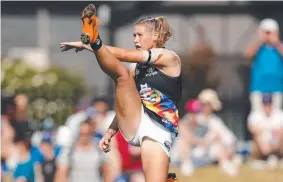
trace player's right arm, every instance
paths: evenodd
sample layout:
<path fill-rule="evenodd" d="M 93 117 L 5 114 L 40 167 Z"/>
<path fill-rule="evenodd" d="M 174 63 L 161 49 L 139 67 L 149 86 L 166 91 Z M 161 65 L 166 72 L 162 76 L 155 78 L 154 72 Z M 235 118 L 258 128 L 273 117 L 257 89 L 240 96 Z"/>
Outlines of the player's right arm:
<path fill-rule="evenodd" d="M 100 149 L 105 152 L 109 152 L 110 150 L 110 143 L 113 136 L 117 133 L 119 129 L 118 124 L 116 117 L 117 116 L 115 116 L 112 122 L 107 130 L 104 134 L 103 138 L 100 140 L 99 145 Z"/>

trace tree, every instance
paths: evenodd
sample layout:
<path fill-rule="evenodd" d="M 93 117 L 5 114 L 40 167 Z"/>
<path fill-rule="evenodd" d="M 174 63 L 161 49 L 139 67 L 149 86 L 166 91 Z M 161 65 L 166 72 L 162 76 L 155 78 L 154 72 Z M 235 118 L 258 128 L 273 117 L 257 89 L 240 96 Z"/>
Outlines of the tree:
<path fill-rule="evenodd" d="M 30 120 L 38 122 L 42 121 L 45 117 L 52 117 L 57 124 L 61 124 L 65 122 L 66 118 L 71 114 L 73 106 L 77 103 L 81 96 L 85 95 L 86 89 L 84 84 L 84 80 L 79 76 L 64 69 L 56 67 L 52 67 L 45 71 L 41 72 L 37 71 L 29 66 L 23 61 L 19 60 L 14 61 L 8 60 L 1 60 L 2 65 L 1 70 L 1 82 L 2 92 L 9 95 L 22 94 L 27 95 L 29 100 L 28 111 L 28 116 Z"/>

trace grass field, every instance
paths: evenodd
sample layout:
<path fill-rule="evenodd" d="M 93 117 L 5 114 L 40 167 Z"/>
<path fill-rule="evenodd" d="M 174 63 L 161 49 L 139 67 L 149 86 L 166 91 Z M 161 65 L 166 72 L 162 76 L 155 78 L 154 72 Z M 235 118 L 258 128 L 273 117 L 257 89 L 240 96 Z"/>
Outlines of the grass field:
<path fill-rule="evenodd" d="M 221 171 L 216 167 L 214 166 L 210 166 L 212 167 L 207 167 L 196 170 L 193 176 L 191 177 L 184 177 L 180 174 L 179 169 L 175 168 L 171 168 L 169 172 L 174 172 L 176 173 L 178 178 L 178 182 L 283 182 L 283 171 L 281 170 L 272 171 L 266 170 L 257 170 L 253 169 L 248 166 L 245 166 L 241 167 L 239 175 L 235 177 L 232 177 L 228 176 Z"/>
<path fill-rule="evenodd" d="M 239 176 L 233 177 L 228 176 L 221 171 L 216 167 L 214 166 L 210 166 L 212 167 L 207 167 L 196 170 L 193 176 L 191 177 L 183 177 L 180 173 L 178 168 L 172 168 L 171 167 L 170 172 L 174 172 L 176 173 L 178 178 L 178 182 L 283 182 L 283 171 L 278 170 L 274 171 L 264 170 L 257 170 L 253 169 L 248 166 L 243 166 L 240 170 Z M 7 178 L 2 181 L 5 182 L 12 182 L 11 178 Z"/>

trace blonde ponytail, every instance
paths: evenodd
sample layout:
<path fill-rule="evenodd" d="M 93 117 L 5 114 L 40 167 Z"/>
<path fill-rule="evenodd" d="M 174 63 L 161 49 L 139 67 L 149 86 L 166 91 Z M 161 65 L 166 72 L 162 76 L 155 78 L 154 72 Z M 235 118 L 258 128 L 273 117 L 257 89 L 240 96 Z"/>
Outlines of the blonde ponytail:
<path fill-rule="evenodd" d="M 157 33 L 157 36 L 156 43 L 158 47 L 164 47 L 166 42 L 172 37 L 172 31 L 171 27 L 164 17 L 162 16 L 158 16 L 160 17 L 146 17 L 141 19 L 136 22 L 136 25 L 144 24 L 148 26 L 152 32 Z"/>

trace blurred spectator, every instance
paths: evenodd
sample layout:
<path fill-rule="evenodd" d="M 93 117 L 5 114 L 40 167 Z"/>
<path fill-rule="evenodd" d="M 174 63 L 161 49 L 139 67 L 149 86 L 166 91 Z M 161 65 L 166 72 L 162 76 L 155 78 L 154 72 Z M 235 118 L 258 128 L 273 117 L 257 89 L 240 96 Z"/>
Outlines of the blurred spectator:
<path fill-rule="evenodd" d="M 93 118 L 96 123 L 97 121 L 98 130 L 103 133 L 107 130 L 110 125 L 112 121 L 115 116 L 115 111 L 110 110 L 111 108 L 109 104 L 108 99 L 104 98 L 105 97 L 99 97 L 101 98 L 96 98 L 92 100 L 91 105 L 96 113 L 95 117 Z"/>
<path fill-rule="evenodd" d="M 181 166 L 181 170 L 184 175 L 192 175 L 195 167 L 201 167 L 215 161 L 219 162 L 221 169 L 225 172 L 230 175 L 236 175 L 238 171 L 236 167 L 232 162 L 235 152 L 235 145 L 236 139 L 235 135 L 231 132 L 221 119 L 212 112 L 219 111 L 222 107 L 221 101 L 219 99 L 216 92 L 210 89 L 205 89 L 199 94 L 198 99 L 202 107 L 191 107 L 194 105 L 196 106 L 200 104 L 196 101 L 191 101 L 194 103 L 187 103 L 192 106 L 188 108 L 190 113 L 186 115 L 181 123 L 180 128 L 180 139 L 179 150 L 181 153 L 181 159 L 183 160 Z M 200 113 L 196 114 L 199 110 L 200 108 Z"/>
<path fill-rule="evenodd" d="M 15 181 L 20 182 L 29 182 L 42 181 L 42 178 L 41 171 L 30 151 L 32 146 L 28 135 L 27 137 L 26 134 L 22 133 L 18 138 L 16 136 L 15 143 L 18 153 L 18 159 L 17 164 L 14 171 L 13 177 Z"/>
<path fill-rule="evenodd" d="M 179 126 L 179 135 L 177 139 L 172 153 L 172 157 L 171 157 L 173 162 L 176 161 L 176 163 L 179 159 L 181 163 L 181 171 L 183 175 L 188 176 L 192 175 L 194 171 L 194 167 L 191 158 L 191 149 L 200 142 L 201 139 L 207 131 L 207 127 L 199 125 L 196 120 L 197 114 L 200 110 L 201 108 L 200 102 L 197 100 L 193 99 L 188 101 L 185 106 L 185 110 L 187 113 L 183 118 L 180 123 Z"/>
<path fill-rule="evenodd" d="M 103 134 L 108 128 L 115 116 L 115 112 L 111 110 L 109 105 L 107 99 L 102 97 L 103 98 L 94 98 L 91 102 L 89 107 L 85 110 L 80 111 L 68 117 L 66 124 L 71 130 L 70 131 L 73 139 L 76 138 L 79 132 L 78 129 L 80 128 L 79 125 L 88 118 L 92 118 L 91 119 L 92 124 L 96 126 L 94 128 L 93 126 L 92 137 L 95 141 L 95 142 L 99 142 L 103 135 Z M 120 174 L 120 165 L 119 152 L 113 141 L 112 145 L 111 150 L 107 155 L 109 159 L 111 162 L 111 167 L 110 165 L 111 171 L 111 177 L 115 178 L 116 177 Z M 60 140 L 58 141 L 63 141 L 61 137 L 56 137 Z"/>
<path fill-rule="evenodd" d="M 1 143 L 2 153 L 1 153 L 2 155 L 6 153 L 10 153 L 10 151 L 8 151 L 10 145 L 14 143 L 13 142 L 15 136 L 15 132 L 13 128 L 7 119 L 3 116 L 1 118 Z"/>
<path fill-rule="evenodd" d="M 248 120 L 248 127 L 250 132 L 252 133 L 255 146 L 255 152 L 259 153 L 260 159 L 266 160 L 267 158 L 267 163 L 270 168 L 275 168 L 277 163 L 278 157 L 282 159 L 281 163 L 283 164 L 283 147 L 282 143 L 283 137 L 283 110 L 274 109 L 272 106 L 272 98 L 273 98 L 271 94 L 264 94 L 262 100 L 264 112 L 258 110 L 254 111 L 249 115 Z"/>
<path fill-rule="evenodd" d="M 16 119 L 19 123 L 19 121 L 23 122 L 27 122 L 28 120 L 27 111 L 28 101 L 29 103 L 28 98 L 27 96 L 23 94 L 18 94 L 20 95 L 16 95 L 15 99 L 16 109 Z"/>
<path fill-rule="evenodd" d="M 209 87 L 213 87 L 213 88 L 217 86 L 219 80 L 218 76 L 214 73 L 212 73 L 215 63 L 215 59 L 216 53 L 206 34 L 204 25 L 199 24 L 196 28 L 197 41 L 189 50 L 189 57 L 183 62 L 182 71 L 183 75 L 184 73 L 184 78 L 187 78 L 188 83 L 183 86 L 188 89 L 188 93 L 192 93 L 192 95 L 199 93 L 203 88 Z"/>
<path fill-rule="evenodd" d="M 211 153 L 210 154 L 211 159 L 215 158 L 219 163 L 222 170 L 230 175 L 235 175 L 238 173 L 238 169 L 232 163 L 235 152 L 236 137 L 233 133 L 224 123 L 221 118 L 220 118 L 213 113 L 215 111 L 220 111 L 222 108 L 222 104 L 218 97 L 217 93 L 213 90 L 209 89 L 205 89 L 199 94 L 198 98 L 201 103 L 202 107 L 201 112 L 198 116 L 197 121 L 202 124 L 208 126 L 208 132 L 205 136 L 204 140 L 203 147 L 208 147 Z"/>
<path fill-rule="evenodd" d="M 71 139 L 76 139 L 78 137 L 79 133 L 80 124 L 82 123 L 89 117 L 89 113 L 84 110 L 83 110 L 69 116 L 66 121 L 65 126 L 68 127 L 69 130 L 70 128 L 71 136 L 72 134 Z M 61 127 L 58 128 L 57 136 L 58 135 L 60 135 L 61 128 L 63 132 L 64 131 L 68 129 L 63 129 L 62 125 Z M 59 141 L 60 139 L 65 140 L 65 139 L 61 137 L 57 137 Z"/>
<path fill-rule="evenodd" d="M 1 122 L 1 163 L 2 175 L 5 179 L 6 180 L 10 179 L 11 181 L 11 173 L 15 168 L 17 164 L 18 158 L 18 154 L 17 149 L 14 143 L 15 133 L 15 131 L 13 127 L 11 126 L 9 121 L 3 116 L 2 115 Z"/>
<path fill-rule="evenodd" d="M 8 96 L 10 97 L 2 97 L 1 100 L 2 103 L 1 108 L 1 113 L 2 117 L 6 118 L 6 119 L 11 125 L 14 128 L 16 136 L 21 133 L 24 133 L 29 135 L 31 132 L 31 128 L 30 130 L 28 120 L 22 120 L 24 121 L 18 120 L 17 119 L 17 112 L 19 107 L 21 110 L 21 106 L 26 105 L 22 103 L 21 99 L 18 98 L 16 102 L 16 98 L 18 97 L 12 96 Z"/>
<path fill-rule="evenodd" d="M 14 130 L 18 130 L 18 128 L 15 122 L 16 120 L 16 105 L 14 101 L 14 97 L 12 96 L 8 97 L 1 97 L 1 114 L 2 118 L 3 118 L 8 122 L 9 122 L 14 129 Z"/>
<path fill-rule="evenodd" d="M 103 134 L 108 128 L 112 122 L 115 116 L 115 111 L 111 110 L 111 107 L 109 103 L 109 99 L 105 97 L 97 97 L 99 98 L 94 98 L 91 102 L 91 109 L 88 109 L 88 112 L 92 119 L 93 124 L 94 124 L 98 127 L 95 127 L 96 131 L 94 131 L 96 135 L 94 135 L 94 137 L 98 143 L 103 136 Z M 121 169 L 121 164 L 120 155 L 118 149 L 117 144 L 115 140 L 112 140 L 111 149 L 107 156 L 111 162 L 111 167 L 110 165 L 111 171 L 111 175 L 114 179 L 115 178 L 120 175 Z M 92 110 L 95 114 L 90 114 Z"/>
<path fill-rule="evenodd" d="M 56 139 L 55 126 L 54 122 L 52 118 L 47 118 L 43 121 L 42 126 L 42 130 L 38 130 L 34 132 L 31 138 L 32 145 L 31 152 L 32 156 L 41 167 L 44 167 L 45 164 L 51 167 L 49 163 L 53 163 L 53 162 L 60 152 L 62 147 L 60 144 L 60 142 L 56 143 Z M 45 172 L 47 171 L 43 171 L 43 173 Z"/>
<path fill-rule="evenodd" d="M 15 120 L 16 112 L 16 106 L 13 95 L 8 97 L 1 97 L 1 115 L 7 119 L 7 121 L 11 122 Z"/>
<path fill-rule="evenodd" d="M 250 98 L 251 102 L 252 110 L 262 109 L 262 104 L 261 102 L 263 93 L 272 93 L 273 101 L 273 107 L 278 108 L 276 109 L 282 108 L 283 79 L 283 61 L 282 57 L 283 53 L 283 46 L 279 39 L 279 28 L 278 24 L 275 20 L 271 19 L 265 19 L 260 22 L 258 36 L 259 36 L 258 40 L 247 49 L 245 53 L 246 57 L 252 60 L 251 76 L 250 87 Z"/>
<path fill-rule="evenodd" d="M 98 144 L 94 142 L 92 136 L 93 126 L 90 118 L 86 120 L 80 126 L 79 136 L 77 141 L 71 150 L 69 147 L 64 147 L 58 157 L 57 162 L 57 169 L 56 174 L 55 181 L 60 182 L 68 182 L 66 181 L 73 182 L 71 181 L 78 182 L 90 182 L 97 181 L 95 182 L 104 181 L 111 181 L 111 175 L 109 175 L 109 165 L 107 157 L 98 147 Z"/>
<path fill-rule="evenodd" d="M 41 165 L 43 175 L 44 179 L 44 182 L 53 182 L 54 180 L 56 169 L 56 163 L 55 161 L 58 154 L 56 150 L 55 152 L 53 145 L 52 144 L 52 140 L 50 136 L 46 135 L 43 139 L 40 146 L 40 149 L 43 155 L 43 161 Z"/>
<path fill-rule="evenodd" d="M 128 143 L 124 138 L 121 133 L 122 132 L 118 132 L 115 136 L 114 139 L 119 152 L 119 158 L 121 166 L 121 174 L 118 178 L 117 181 L 122 182 L 141 182 L 145 181 L 142 171 L 141 152 L 139 147 L 136 147 L 129 144 Z"/>
<path fill-rule="evenodd" d="M 205 32 L 205 28 L 203 25 L 199 24 L 196 28 L 197 38 L 197 42 L 189 51 L 190 54 L 192 59 L 192 66 L 201 70 L 208 70 L 210 67 L 214 57 L 215 57 L 215 53 L 207 37 Z"/>
<path fill-rule="evenodd" d="M 87 109 L 83 110 L 80 111 L 72 115 L 67 118 L 66 124 L 72 131 L 76 136 L 78 134 L 78 130 L 80 123 L 81 123 L 87 119 L 88 117 L 92 119 L 93 120 L 91 121 L 96 123 L 97 127 L 94 128 L 98 131 L 94 132 L 101 137 L 102 137 L 103 132 L 105 132 L 108 128 L 112 121 L 115 116 L 115 112 L 111 110 L 106 98 L 96 98 L 91 101 L 90 105 Z"/>
<path fill-rule="evenodd" d="M 16 105 L 15 122 L 15 123 L 19 129 L 23 132 L 31 134 L 31 129 L 29 125 L 29 122 L 27 112 L 28 107 L 27 109 L 29 103 L 28 98 L 26 95 L 22 94 L 17 94 L 19 95 L 15 95 L 14 100 L 14 101 Z"/>
<path fill-rule="evenodd" d="M 34 132 L 33 133 L 31 140 L 33 146 L 39 146 L 42 140 L 45 135 L 50 136 L 52 140 L 55 140 L 56 134 L 56 126 L 54 121 L 53 118 L 49 117 L 47 118 L 45 118 L 41 124 L 41 130 L 37 130 Z M 54 141 L 53 141 L 51 142 L 56 142 Z"/>

